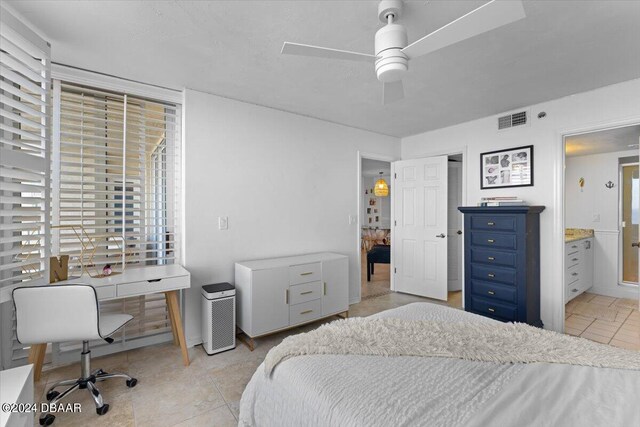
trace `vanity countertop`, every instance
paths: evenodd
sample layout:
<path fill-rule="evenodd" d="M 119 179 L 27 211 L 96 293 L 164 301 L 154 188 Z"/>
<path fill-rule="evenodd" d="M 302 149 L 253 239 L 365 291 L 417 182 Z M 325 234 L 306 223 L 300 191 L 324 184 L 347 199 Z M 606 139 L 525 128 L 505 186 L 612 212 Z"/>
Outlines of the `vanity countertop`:
<path fill-rule="evenodd" d="M 594 229 L 581 229 L 567 228 L 565 231 L 565 243 L 567 243 L 594 237 Z"/>

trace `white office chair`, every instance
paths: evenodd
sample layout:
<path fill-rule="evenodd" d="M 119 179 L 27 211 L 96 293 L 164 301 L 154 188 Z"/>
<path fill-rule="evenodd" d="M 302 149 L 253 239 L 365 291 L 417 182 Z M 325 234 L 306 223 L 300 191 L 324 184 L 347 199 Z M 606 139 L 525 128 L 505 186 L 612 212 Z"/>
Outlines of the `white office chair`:
<path fill-rule="evenodd" d="M 95 383 L 112 378 L 125 378 L 127 387 L 134 387 L 138 380 L 122 373 L 107 373 L 99 369 L 91 372 L 89 340 L 103 339 L 110 343 L 114 340 L 109 337 L 131 320 L 133 316 L 126 314 L 100 314 L 96 292 L 92 286 L 79 284 L 70 285 L 52 285 L 14 288 L 13 294 L 16 316 L 16 339 L 23 344 L 37 344 L 54 342 L 83 341 L 83 347 L 81 355 L 81 375 L 79 379 L 66 380 L 55 383 L 47 392 L 46 397 L 51 405 L 65 398 L 78 389 L 88 389 L 96 405 L 96 411 L 99 416 L 107 413 L 109 405 L 105 403 Z M 51 414 L 43 413 L 39 418 L 40 425 L 51 425 L 56 418 Z M 61 393 L 53 389 L 64 386 L 70 386 Z"/>

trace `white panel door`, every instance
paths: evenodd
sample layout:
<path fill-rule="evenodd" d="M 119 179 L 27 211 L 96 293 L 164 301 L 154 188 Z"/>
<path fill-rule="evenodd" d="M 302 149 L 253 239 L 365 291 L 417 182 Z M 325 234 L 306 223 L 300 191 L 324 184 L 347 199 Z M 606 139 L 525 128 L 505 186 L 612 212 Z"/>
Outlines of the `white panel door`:
<path fill-rule="evenodd" d="M 447 301 L 447 238 L 448 156 L 440 156 L 427 158 L 394 162 L 394 187 L 392 193 L 394 208 L 394 231 L 392 245 L 394 256 L 394 282 L 396 291 Z"/>

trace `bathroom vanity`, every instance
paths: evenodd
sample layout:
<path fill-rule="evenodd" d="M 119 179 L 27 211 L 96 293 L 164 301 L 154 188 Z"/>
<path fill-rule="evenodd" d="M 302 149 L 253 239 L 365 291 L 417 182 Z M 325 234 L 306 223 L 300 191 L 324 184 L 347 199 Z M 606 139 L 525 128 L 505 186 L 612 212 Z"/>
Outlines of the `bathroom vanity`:
<path fill-rule="evenodd" d="M 567 229 L 565 233 L 565 303 L 568 302 L 593 286 L 594 268 L 594 238 L 593 230 L 583 229 Z"/>

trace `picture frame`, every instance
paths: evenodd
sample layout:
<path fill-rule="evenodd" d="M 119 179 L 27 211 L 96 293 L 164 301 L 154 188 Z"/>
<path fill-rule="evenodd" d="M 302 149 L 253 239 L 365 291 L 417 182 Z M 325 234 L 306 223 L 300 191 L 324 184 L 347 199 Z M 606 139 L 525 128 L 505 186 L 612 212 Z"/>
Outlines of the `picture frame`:
<path fill-rule="evenodd" d="M 481 153 L 480 156 L 480 169 L 481 189 L 490 189 L 534 186 L 534 145 L 523 146 Z"/>

